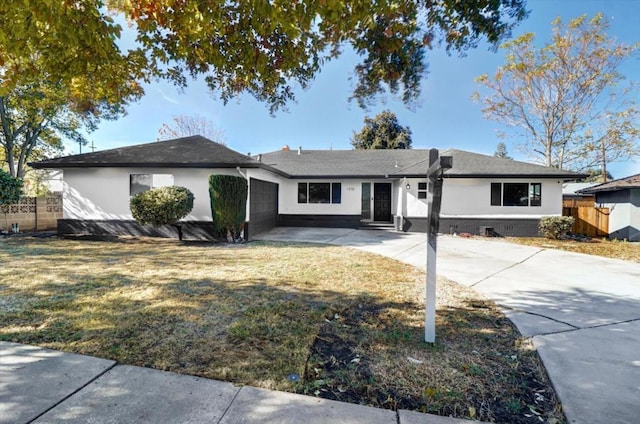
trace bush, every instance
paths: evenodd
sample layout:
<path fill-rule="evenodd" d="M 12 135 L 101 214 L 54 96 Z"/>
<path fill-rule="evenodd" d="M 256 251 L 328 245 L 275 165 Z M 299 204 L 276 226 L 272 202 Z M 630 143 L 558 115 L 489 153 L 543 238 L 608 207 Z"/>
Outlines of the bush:
<path fill-rule="evenodd" d="M 11 175 L 4 171 L 0 169 L 0 205 L 3 209 L 9 205 L 18 203 L 22 194 L 22 190 L 23 182 L 21 179 L 12 177 Z"/>
<path fill-rule="evenodd" d="M 136 221 L 141 224 L 148 224 L 158 227 L 164 225 L 173 225 L 178 228 L 180 241 L 182 237 L 181 228 L 176 225 L 178 221 L 190 213 L 193 208 L 194 197 L 191 191 L 186 188 L 177 186 L 168 186 L 145 191 L 132 197 L 130 201 L 130 209 L 133 216 Z"/>
<path fill-rule="evenodd" d="M 238 238 L 240 233 L 244 227 L 246 216 L 246 205 L 248 189 L 248 185 L 245 179 L 240 177 L 214 174 L 209 177 L 209 189 L 213 222 L 218 232 L 225 235 L 228 241 L 231 242 Z"/>
<path fill-rule="evenodd" d="M 550 239 L 559 239 L 569 233 L 572 229 L 574 222 L 574 218 L 566 216 L 547 216 L 540 219 L 538 228 L 540 235 Z"/>

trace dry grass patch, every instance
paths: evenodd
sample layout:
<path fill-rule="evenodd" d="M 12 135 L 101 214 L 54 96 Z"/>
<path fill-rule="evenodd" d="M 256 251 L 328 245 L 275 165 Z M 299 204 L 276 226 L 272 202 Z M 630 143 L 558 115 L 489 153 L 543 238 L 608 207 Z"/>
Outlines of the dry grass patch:
<path fill-rule="evenodd" d="M 236 246 L 225 246 L 150 239 L 122 239 L 107 241 L 13 238 L 0 240 L 0 339 L 112 359 L 124 363 L 387 408 L 402 408 L 454 416 L 513 423 L 562 420 L 561 410 L 535 351 L 523 340 L 495 305 L 480 298 L 475 292 L 445 280 L 439 282 L 437 342 L 434 346 L 423 343 L 423 273 L 408 265 L 363 252 L 337 247 L 264 243 Z"/>
<path fill-rule="evenodd" d="M 605 257 L 631 261 L 640 262 L 640 243 L 615 240 L 601 239 L 592 239 L 587 242 L 568 240 L 554 240 L 541 238 L 507 237 L 507 241 L 520 244 L 546 248 L 550 248 Z"/>

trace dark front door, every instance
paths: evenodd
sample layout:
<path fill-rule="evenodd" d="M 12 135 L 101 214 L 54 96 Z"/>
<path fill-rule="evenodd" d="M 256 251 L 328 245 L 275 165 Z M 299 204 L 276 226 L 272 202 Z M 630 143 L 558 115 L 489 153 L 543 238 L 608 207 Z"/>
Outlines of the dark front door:
<path fill-rule="evenodd" d="M 382 221 L 391 222 L 391 183 L 374 183 L 374 221 Z"/>

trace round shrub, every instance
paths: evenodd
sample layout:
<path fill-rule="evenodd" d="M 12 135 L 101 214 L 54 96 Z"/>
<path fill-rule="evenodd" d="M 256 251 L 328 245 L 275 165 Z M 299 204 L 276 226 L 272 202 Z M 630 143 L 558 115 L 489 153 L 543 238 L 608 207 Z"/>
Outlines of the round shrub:
<path fill-rule="evenodd" d="M 149 224 L 157 227 L 164 225 L 173 225 L 190 213 L 193 208 L 194 197 L 191 191 L 184 187 L 174 186 L 167 186 L 148 190 L 140 193 L 132 197 L 130 201 L 130 209 L 133 216 L 136 221 L 141 224 Z"/>
<path fill-rule="evenodd" d="M 564 236 L 565 236 L 572 230 L 575 218 L 567 216 L 547 216 L 541 218 L 538 225 L 539 233 L 543 236 L 550 239 L 559 239 Z"/>

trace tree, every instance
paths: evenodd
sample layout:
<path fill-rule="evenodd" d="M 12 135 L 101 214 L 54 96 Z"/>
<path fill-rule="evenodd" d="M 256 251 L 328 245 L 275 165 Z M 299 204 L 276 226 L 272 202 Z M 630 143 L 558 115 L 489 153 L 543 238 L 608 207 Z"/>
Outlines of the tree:
<path fill-rule="evenodd" d="M 143 95 L 139 81 L 147 79 L 145 53 L 140 49 L 122 52 L 116 43 L 121 29 L 106 12 L 101 1 L 76 1 L 48 2 L 37 7 L 27 0 L 0 3 L 0 144 L 11 175 L 24 177 L 26 162 L 39 158 L 36 153 L 58 153 L 62 147 L 61 140 L 65 138 L 81 143 L 86 142 L 79 129 L 92 131 L 100 119 L 112 119 L 123 114 L 126 105 Z"/>
<path fill-rule="evenodd" d="M 205 137 L 224 145 L 224 132 L 218 128 L 208 119 L 199 115 L 178 115 L 173 117 L 173 125 L 165 124 L 158 131 L 162 140 L 197 135 Z"/>
<path fill-rule="evenodd" d="M 0 51 L 17 59 L 40 53 L 44 55 L 43 67 L 36 69 L 15 64 L 9 71 L 13 77 L 2 83 L 9 88 L 14 84 L 19 72 L 58 76 L 68 83 L 76 76 L 95 71 L 115 80 L 104 68 L 94 69 L 95 62 L 117 69 L 129 69 L 120 65 L 134 64 L 142 77 L 161 76 L 184 86 L 188 76 L 203 76 L 211 89 L 224 101 L 247 92 L 275 110 L 294 98 L 292 85 L 308 87 L 325 63 L 338 57 L 345 48 L 353 49 L 363 60 L 354 68 L 357 82 L 352 96 L 362 107 L 386 90 L 399 95 L 408 103 L 416 99 L 425 70 L 425 51 L 443 44 L 448 51 L 463 53 L 485 39 L 494 46 L 509 35 L 513 26 L 526 17 L 525 0 L 477 0 L 472 3 L 455 0 L 428 1 L 412 0 L 387 2 L 366 0 L 336 1 L 303 0 L 288 2 L 210 0 L 205 2 L 177 0 L 106 0 L 111 12 L 122 12 L 137 34 L 137 48 L 123 55 L 114 43 L 121 37 L 121 27 L 107 14 L 102 0 L 88 0 L 47 2 L 46 7 L 34 8 L 30 0 L 11 0 L 0 5 Z"/>
<path fill-rule="evenodd" d="M 404 127 L 399 124 L 396 115 L 389 110 L 385 110 L 377 115 L 373 118 L 365 117 L 364 126 L 359 133 L 353 133 L 351 143 L 355 149 L 410 149 L 412 143 L 410 127 Z"/>
<path fill-rule="evenodd" d="M 8 222 L 7 218 L 8 208 L 10 205 L 18 203 L 22 194 L 22 189 L 23 183 L 21 179 L 14 177 L 0 169 L 0 208 L 5 216 L 5 227 L 8 231 Z"/>
<path fill-rule="evenodd" d="M 605 34 L 609 24 L 600 13 L 590 19 L 584 16 L 572 20 L 565 26 L 559 18 L 553 21 L 552 41 L 539 48 L 534 45 L 534 34 L 528 33 L 502 45 L 506 53 L 506 64 L 498 69 L 494 76 L 483 75 L 477 78 L 478 83 L 490 90 L 489 96 L 483 98 L 485 116 L 509 126 L 519 128 L 525 140 L 524 149 L 545 166 L 581 170 L 600 166 L 606 175 L 606 163 L 629 159 L 638 155 L 638 142 L 640 114 L 633 98 L 634 84 L 624 84 L 624 78 L 618 69 L 626 59 L 637 56 L 638 45 L 631 46 L 619 43 Z"/>
<path fill-rule="evenodd" d="M 513 159 L 508 153 L 505 143 L 501 142 L 499 142 L 496 148 L 496 150 L 494 154 L 494 157 L 508 159 Z"/>
<path fill-rule="evenodd" d="M 213 222 L 216 229 L 219 233 L 224 234 L 230 243 L 239 240 L 241 231 L 243 230 L 246 218 L 246 205 L 248 189 L 248 182 L 243 178 L 234 176 L 213 174 L 209 176 L 209 190 Z"/>
<path fill-rule="evenodd" d="M 177 223 L 183 218 L 189 214 L 193 208 L 194 197 L 192 192 L 185 187 L 173 186 L 168 186 L 147 190 L 137 194 L 130 199 L 130 208 L 133 218 L 139 223 L 144 225 L 147 224 L 157 227 L 165 225 L 172 225 L 176 227 L 178 231 L 179 240 L 183 239 L 182 227 Z"/>
<path fill-rule="evenodd" d="M 589 169 L 584 171 L 588 176 L 578 181 L 583 183 L 592 182 L 596 182 L 600 183 L 609 181 L 614 179 L 613 175 L 607 171 L 606 174 L 603 174 L 602 169 Z"/>

